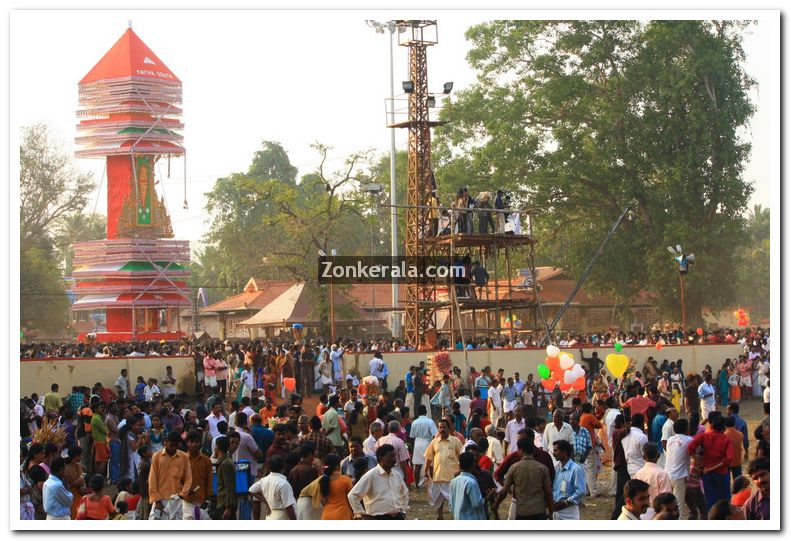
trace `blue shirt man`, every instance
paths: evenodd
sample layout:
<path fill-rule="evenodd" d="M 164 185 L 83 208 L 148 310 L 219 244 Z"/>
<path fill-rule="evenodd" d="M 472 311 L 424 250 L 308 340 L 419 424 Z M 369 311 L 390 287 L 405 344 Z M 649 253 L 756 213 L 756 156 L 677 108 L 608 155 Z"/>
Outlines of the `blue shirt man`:
<path fill-rule="evenodd" d="M 735 429 L 739 431 L 743 434 L 743 446 L 745 451 L 747 451 L 749 447 L 749 440 L 747 424 L 738 414 L 740 410 L 740 405 L 737 403 L 731 403 L 727 408 L 727 413 L 733 416 L 735 420 Z"/>
<path fill-rule="evenodd" d="M 651 429 L 651 433 L 650 441 L 655 443 L 659 446 L 660 454 L 662 451 L 661 441 L 662 437 L 662 429 L 664 425 L 667 420 L 667 416 L 663 413 L 657 412 L 652 422 Z"/>
<path fill-rule="evenodd" d="M 267 451 L 274 440 L 274 432 L 260 423 L 260 415 L 259 418 L 259 423 L 253 423 L 251 431 L 252 437 L 264 456 L 266 456 Z"/>
<path fill-rule="evenodd" d="M 586 493 L 586 484 L 584 471 L 580 465 L 571 460 L 572 446 L 568 441 L 560 439 L 553 443 L 553 457 L 560 463 L 557 467 L 553 484 L 554 520 L 580 520 L 579 505 L 583 500 Z"/>
<path fill-rule="evenodd" d="M 407 393 L 413 393 L 414 391 L 414 387 L 412 374 L 411 369 L 410 371 L 406 373 L 405 377 L 406 389 Z"/>
<path fill-rule="evenodd" d="M 459 459 L 461 472 L 451 480 L 450 489 L 449 509 L 453 515 L 454 520 L 486 520 L 484 509 L 484 499 L 481 494 L 476 478 L 471 473 L 474 463 L 474 456 L 470 453 L 466 452 L 461 454 Z"/>
<path fill-rule="evenodd" d="M 489 381 L 487 377 L 483 373 L 475 379 L 475 388 L 479 390 L 482 399 L 487 399 L 488 395 Z"/>
<path fill-rule="evenodd" d="M 47 515 L 47 520 L 70 520 L 71 507 L 73 496 L 70 491 L 66 489 L 61 479 L 65 467 L 65 463 L 63 459 L 59 457 L 52 461 L 51 473 L 48 479 L 44 482 L 43 489 L 43 508 Z"/>

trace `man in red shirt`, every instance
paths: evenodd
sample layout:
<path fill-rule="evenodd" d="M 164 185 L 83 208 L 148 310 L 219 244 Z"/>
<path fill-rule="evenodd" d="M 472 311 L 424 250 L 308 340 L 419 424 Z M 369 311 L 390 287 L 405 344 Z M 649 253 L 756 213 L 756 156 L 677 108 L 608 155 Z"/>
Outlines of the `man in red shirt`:
<path fill-rule="evenodd" d="M 630 414 L 633 418 L 635 414 L 641 414 L 646 419 L 648 419 L 647 413 L 649 408 L 656 407 L 655 401 L 645 397 L 645 388 L 641 386 L 637 391 L 637 396 L 631 398 L 623 404 L 623 408 L 630 408 Z M 646 430 L 645 426 L 639 428 Z"/>
<path fill-rule="evenodd" d="M 730 438 L 724 434 L 726 426 L 724 417 L 720 415 L 714 417 L 711 422 L 712 429 L 696 436 L 688 445 L 688 454 L 693 455 L 699 447 L 703 450 L 703 472 L 701 477 L 708 506 L 710 508 L 717 502 L 724 499 L 730 500 L 731 494 L 729 480 L 729 466 L 733 460 L 733 445 Z"/>

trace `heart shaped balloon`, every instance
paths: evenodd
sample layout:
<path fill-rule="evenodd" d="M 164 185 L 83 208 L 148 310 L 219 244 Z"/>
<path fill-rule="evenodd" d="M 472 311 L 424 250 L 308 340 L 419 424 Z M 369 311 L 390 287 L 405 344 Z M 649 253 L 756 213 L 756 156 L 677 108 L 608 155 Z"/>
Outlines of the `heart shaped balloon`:
<path fill-rule="evenodd" d="M 551 391 L 550 392 L 554 390 L 556 385 L 556 381 L 551 379 L 543 379 L 541 383 L 547 391 Z"/>
<path fill-rule="evenodd" d="M 657 342 L 655 347 L 657 351 L 659 351 L 661 350 L 663 346 L 663 342 L 659 341 L 661 342 Z"/>
<path fill-rule="evenodd" d="M 572 368 L 564 373 L 564 382 L 568 384 L 572 384 L 578 379 L 584 377 L 584 369 L 578 364 L 574 364 Z"/>
<path fill-rule="evenodd" d="M 560 390 L 564 392 L 569 390 L 572 388 L 571 384 L 568 384 L 564 382 L 561 382 L 560 385 Z"/>
<path fill-rule="evenodd" d="M 572 355 L 568 353 L 564 352 L 559 354 L 559 364 L 561 369 L 566 370 L 570 369 L 574 364 L 574 359 Z"/>
<path fill-rule="evenodd" d="M 620 378 L 624 373 L 628 367 L 629 363 L 629 359 L 626 355 L 618 354 L 608 354 L 605 360 L 605 363 L 608 369 L 616 378 Z"/>
<path fill-rule="evenodd" d="M 614 348 L 616 352 L 620 353 L 623 347 L 623 346 L 620 342 L 616 342 L 614 345 Z"/>
<path fill-rule="evenodd" d="M 560 364 L 560 360 L 556 357 L 547 357 L 545 361 L 546 366 L 548 367 L 551 372 L 561 371 Z"/>
<path fill-rule="evenodd" d="M 546 349 L 547 356 L 551 358 L 557 358 L 560 352 L 560 350 L 557 346 L 553 345 L 549 345 Z"/>
<path fill-rule="evenodd" d="M 572 388 L 579 391 L 584 391 L 585 389 L 585 379 L 581 377 L 582 378 L 578 378 L 572 385 Z"/>

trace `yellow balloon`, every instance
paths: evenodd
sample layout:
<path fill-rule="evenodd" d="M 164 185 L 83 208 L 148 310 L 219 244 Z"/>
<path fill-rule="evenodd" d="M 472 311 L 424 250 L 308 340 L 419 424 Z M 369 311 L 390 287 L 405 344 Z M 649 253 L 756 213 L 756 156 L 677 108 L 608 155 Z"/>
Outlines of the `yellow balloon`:
<path fill-rule="evenodd" d="M 606 365 L 608 369 L 616 378 L 621 378 L 628 367 L 629 363 L 629 359 L 626 355 L 618 354 L 608 354 L 605 360 Z"/>

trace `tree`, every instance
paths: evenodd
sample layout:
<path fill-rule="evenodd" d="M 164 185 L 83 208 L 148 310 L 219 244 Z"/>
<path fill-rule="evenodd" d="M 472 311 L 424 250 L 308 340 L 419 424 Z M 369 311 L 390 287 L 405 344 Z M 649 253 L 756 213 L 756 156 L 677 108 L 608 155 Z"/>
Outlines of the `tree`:
<path fill-rule="evenodd" d="M 20 242 L 22 250 L 30 249 L 44 237 L 51 233 L 58 220 L 67 215 L 81 212 L 87 203 L 87 197 L 95 187 L 90 173 L 77 172 L 70 157 L 52 138 L 46 126 L 42 123 L 22 128 L 22 141 L 20 149 Z"/>
<path fill-rule="evenodd" d="M 753 323 L 758 323 L 764 318 L 769 318 L 770 298 L 770 210 L 755 204 L 748 218 L 747 229 L 748 240 L 745 245 L 736 251 L 734 259 L 738 274 L 738 295 L 736 299 L 738 306 L 753 308 L 750 316 Z"/>
<path fill-rule="evenodd" d="M 65 285 L 52 253 L 52 248 L 44 243 L 22 250 L 20 256 L 20 325 L 25 328 L 34 330 L 29 337 L 35 337 L 41 330 L 47 335 L 61 332 L 67 328 L 69 317 L 69 302 L 65 292 Z"/>
<path fill-rule="evenodd" d="M 218 179 L 211 191 L 207 195 L 206 210 L 213 219 L 206 239 L 207 244 L 214 247 L 211 253 L 212 264 L 216 266 L 216 277 L 225 294 L 237 294 L 250 277 L 262 269 L 261 259 L 273 248 L 287 241 L 278 228 L 271 227 L 272 221 L 278 210 L 269 196 L 269 190 L 273 185 L 293 186 L 297 169 L 292 166 L 284 149 L 277 142 L 263 141 L 261 150 L 256 152 L 247 174 L 237 173 Z M 208 264 L 204 257 L 203 264 Z"/>
<path fill-rule="evenodd" d="M 539 207 L 540 234 L 556 239 L 552 251 L 563 245 L 564 260 L 557 262 L 575 276 L 580 275 L 612 222 L 627 205 L 633 209 L 589 277 L 589 289 L 609 292 L 621 303 L 642 288 L 654 292 L 664 313 L 677 313 L 679 300 L 677 272 L 665 246 L 680 244 L 699 258 L 684 284 L 688 319 L 693 325 L 701 321 L 702 306 L 721 307 L 734 299 L 736 279 L 733 266 L 723 264 L 744 238 L 743 208 L 753 189 L 743 178 L 743 169 L 751 146 L 738 136 L 754 111 L 746 92 L 754 84 L 744 72 L 744 54 L 741 47 L 741 23 L 692 21 L 498 21 L 472 27 L 466 34 L 473 44 L 467 59 L 478 72 L 478 84 L 458 94 L 456 101 L 444 109 L 442 117 L 453 122 L 439 129 L 436 156 L 439 171 L 455 182 L 485 178 L 488 184 L 510 189 L 520 204 Z"/>
<path fill-rule="evenodd" d="M 100 215 L 88 216 L 81 211 L 60 217 L 55 226 L 54 236 L 55 256 L 63 271 L 64 276 L 71 276 L 73 270 L 74 242 L 104 239 L 106 234 L 106 216 Z"/>

